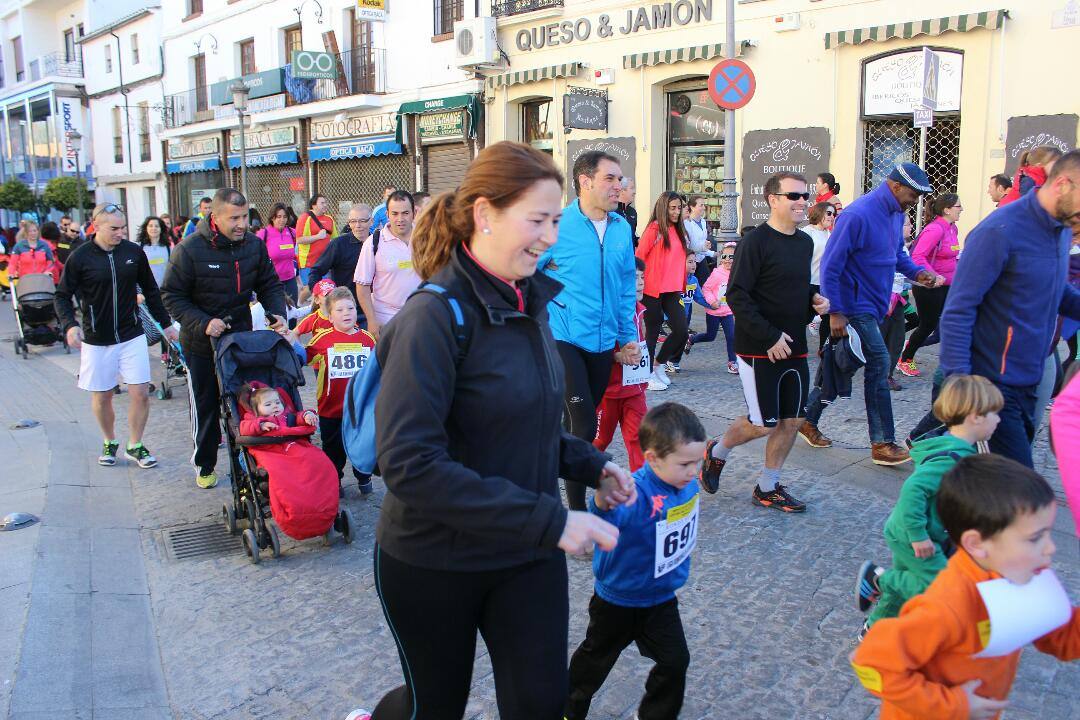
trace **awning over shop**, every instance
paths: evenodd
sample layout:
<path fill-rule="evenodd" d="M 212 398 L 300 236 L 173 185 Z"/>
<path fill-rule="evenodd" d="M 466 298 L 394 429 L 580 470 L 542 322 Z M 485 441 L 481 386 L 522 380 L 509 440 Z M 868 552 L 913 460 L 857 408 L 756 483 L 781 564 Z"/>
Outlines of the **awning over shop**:
<path fill-rule="evenodd" d="M 934 19 L 929 19 L 832 32 L 825 35 L 825 48 L 829 49 L 848 44 L 855 45 L 867 42 L 885 41 L 892 39 L 910 39 L 921 35 L 936 36 L 951 32 L 962 32 L 982 28 L 994 30 L 1001 28 L 1008 16 L 1008 10 L 1000 9 Z"/>
<path fill-rule="evenodd" d="M 308 158 L 312 162 L 376 156 L 402 154 L 403 150 L 402 146 L 394 140 L 393 136 L 389 135 L 371 138 L 356 138 L 340 141 L 321 143 L 314 143 L 308 146 Z"/>
<path fill-rule="evenodd" d="M 247 167 L 299 163 L 299 151 L 294 148 L 275 151 L 252 151 L 246 153 Z M 228 167 L 233 169 L 241 167 L 240 154 L 229 154 L 228 159 Z"/>
<path fill-rule="evenodd" d="M 457 109 L 465 108 L 469 115 L 468 123 L 469 137 L 474 137 L 481 115 L 481 107 L 478 96 L 474 94 L 461 95 L 429 100 L 423 100 L 404 103 L 397 110 L 395 141 L 399 145 L 404 144 L 403 137 L 403 116 L 409 114 L 422 114 L 432 112 L 440 112 Z"/>
<path fill-rule="evenodd" d="M 221 170 L 221 158 L 215 157 L 198 159 L 170 161 L 166 162 L 166 172 L 169 174 L 177 174 Z"/>
<path fill-rule="evenodd" d="M 710 59 L 725 57 L 726 51 L 721 43 L 696 46 L 623 55 L 623 69 L 634 69 L 642 67 Z M 750 40 L 737 41 L 736 56 L 741 56 L 744 48 L 750 46 Z"/>
<path fill-rule="evenodd" d="M 544 80 L 567 77 L 576 77 L 583 66 L 579 61 L 507 73 L 487 78 L 487 88 L 493 88 L 540 81 Z"/>

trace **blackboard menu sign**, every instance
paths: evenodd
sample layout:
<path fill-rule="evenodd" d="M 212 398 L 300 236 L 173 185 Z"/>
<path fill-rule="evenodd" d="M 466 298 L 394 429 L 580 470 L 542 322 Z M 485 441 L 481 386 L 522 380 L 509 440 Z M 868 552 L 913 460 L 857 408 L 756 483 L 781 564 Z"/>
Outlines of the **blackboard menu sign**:
<path fill-rule="evenodd" d="M 742 146 L 742 171 L 740 200 L 741 226 L 758 225 L 768 219 L 770 213 L 767 199 L 764 195 L 764 185 L 769 177 L 780 172 L 792 172 L 802 174 L 807 178 L 812 202 L 815 191 L 813 186 L 816 174 L 829 171 L 830 147 L 829 132 L 825 127 L 749 131 L 745 134 Z"/>
<path fill-rule="evenodd" d="M 577 197 L 573 187 L 572 169 L 574 164 L 581 155 L 590 151 L 599 151 L 604 152 L 618 159 L 624 177 L 635 177 L 636 167 L 636 139 L 632 137 L 613 137 L 587 140 L 572 140 L 567 142 L 565 174 L 568 179 L 567 184 L 568 201 L 573 201 Z"/>
<path fill-rule="evenodd" d="M 595 95 L 575 94 L 571 93 L 563 96 L 563 126 L 567 128 L 594 130 L 607 130 L 608 120 L 608 101 L 606 97 Z"/>
<path fill-rule="evenodd" d="M 1056 147 L 1064 153 L 1076 148 L 1078 115 L 1074 114 L 1060 114 L 1056 115 L 1045 115 L 1010 117 L 1007 126 L 1005 174 L 1011 179 L 1017 170 L 1021 155 L 1026 151 L 1038 146 L 1046 145 Z"/>

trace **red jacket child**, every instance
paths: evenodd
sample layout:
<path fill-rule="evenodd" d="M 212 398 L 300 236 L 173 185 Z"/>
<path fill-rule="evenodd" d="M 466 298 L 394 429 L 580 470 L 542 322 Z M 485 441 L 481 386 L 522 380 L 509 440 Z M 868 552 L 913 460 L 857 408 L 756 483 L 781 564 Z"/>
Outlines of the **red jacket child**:
<path fill-rule="evenodd" d="M 635 472 L 643 466 L 644 458 L 638 439 L 638 428 L 647 411 L 646 390 L 650 365 L 647 351 L 644 347 L 645 332 L 643 319 L 644 307 L 640 302 L 636 304 L 635 319 L 639 340 L 643 349 L 643 358 L 638 368 L 629 368 L 616 361 L 613 365 L 608 385 L 597 412 L 598 430 L 593 445 L 600 450 L 605 450 L 611 442 L 617 425 L 621 425 L 624 442 L 627 452 L 631 472 Z M 641 370 L 644 374 L 641 382 L 624 386 L 624 370 Z"/>

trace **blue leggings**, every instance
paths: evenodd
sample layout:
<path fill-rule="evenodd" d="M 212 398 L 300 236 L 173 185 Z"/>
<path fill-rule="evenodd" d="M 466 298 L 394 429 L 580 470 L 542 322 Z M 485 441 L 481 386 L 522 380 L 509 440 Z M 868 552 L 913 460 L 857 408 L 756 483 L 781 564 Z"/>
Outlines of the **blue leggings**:
<path fill-rule="evenodd" d="M 700 342 L 712 342 L 716 339 L 719 327 L 723 328 L 729 362 L 736 362 L 734 347 L 734 320 L 733 315 L 722 316 L 706 315 L 706 332 L 693 335 L 690 344 L 695 345 Z"/>

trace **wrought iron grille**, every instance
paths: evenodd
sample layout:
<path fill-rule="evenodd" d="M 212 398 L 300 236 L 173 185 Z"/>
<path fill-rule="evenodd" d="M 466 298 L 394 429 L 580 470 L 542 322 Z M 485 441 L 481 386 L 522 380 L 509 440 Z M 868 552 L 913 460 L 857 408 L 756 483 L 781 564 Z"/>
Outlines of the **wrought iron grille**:
<path fill-rule="evenodd" d="M 492 0 L 491 11 L 491 17 L 502 17 L 515 15 L 545 9 L 563 7 L 565 0 Z"/>
<path fill-rule="evenodd" d="M 384 188 L 388 186 L 411 191 L 415 188 L 413 165 L 410 157 L 405 155 L 388 155 L 365 158 L 336 160 L 315 163 L 317 191 L 327 197 L 334 212 L 342 218 L 352 204 L 362 202 L 370 204 L 373 208 L 380 203 Z"/>
<path fill-rule="evenodd" d="M 910 120 L 868 120 L 864 122 L 863 143 L 864 141 L 862 192 L 868 192 L 881 183 L 896 164 L 903 162 L 918 162 L 920 151 L 920 131 L 912 127 Z M 927 131 L 926 171 L 934 190 L 926 199 L 928 203 L 941 194 L 957 191 L 960 132 L 960 115 L 935 117 L 933 127 Z M 918 227 L 915 208 L 909 211 L 914 226 Z"/>
<path fill-rule="evenodd" d="M 434 35 L 441 35 L 453 32 L 454 22 L 463 19 L 464 0 L 434 0 Z"/>
<path fill-rule="evenodd" d="M 296 182 L 296 187 L 306 188 L 307 166 L 302 164 L 290 164 L 288 165 L 259 166 L 247 168 L 247 190 L 246 195 L 250 206 L 258 211 L 265 222 L 271 207 L 276 203 L 281 202 L 292 207 L 299 214 L 305 209 L 308 196 L 307 190 L 292 190 L 292 183 Z M 231 171 L 233 187 L 240 188 L 241 175 L 238 167 Z"/>

